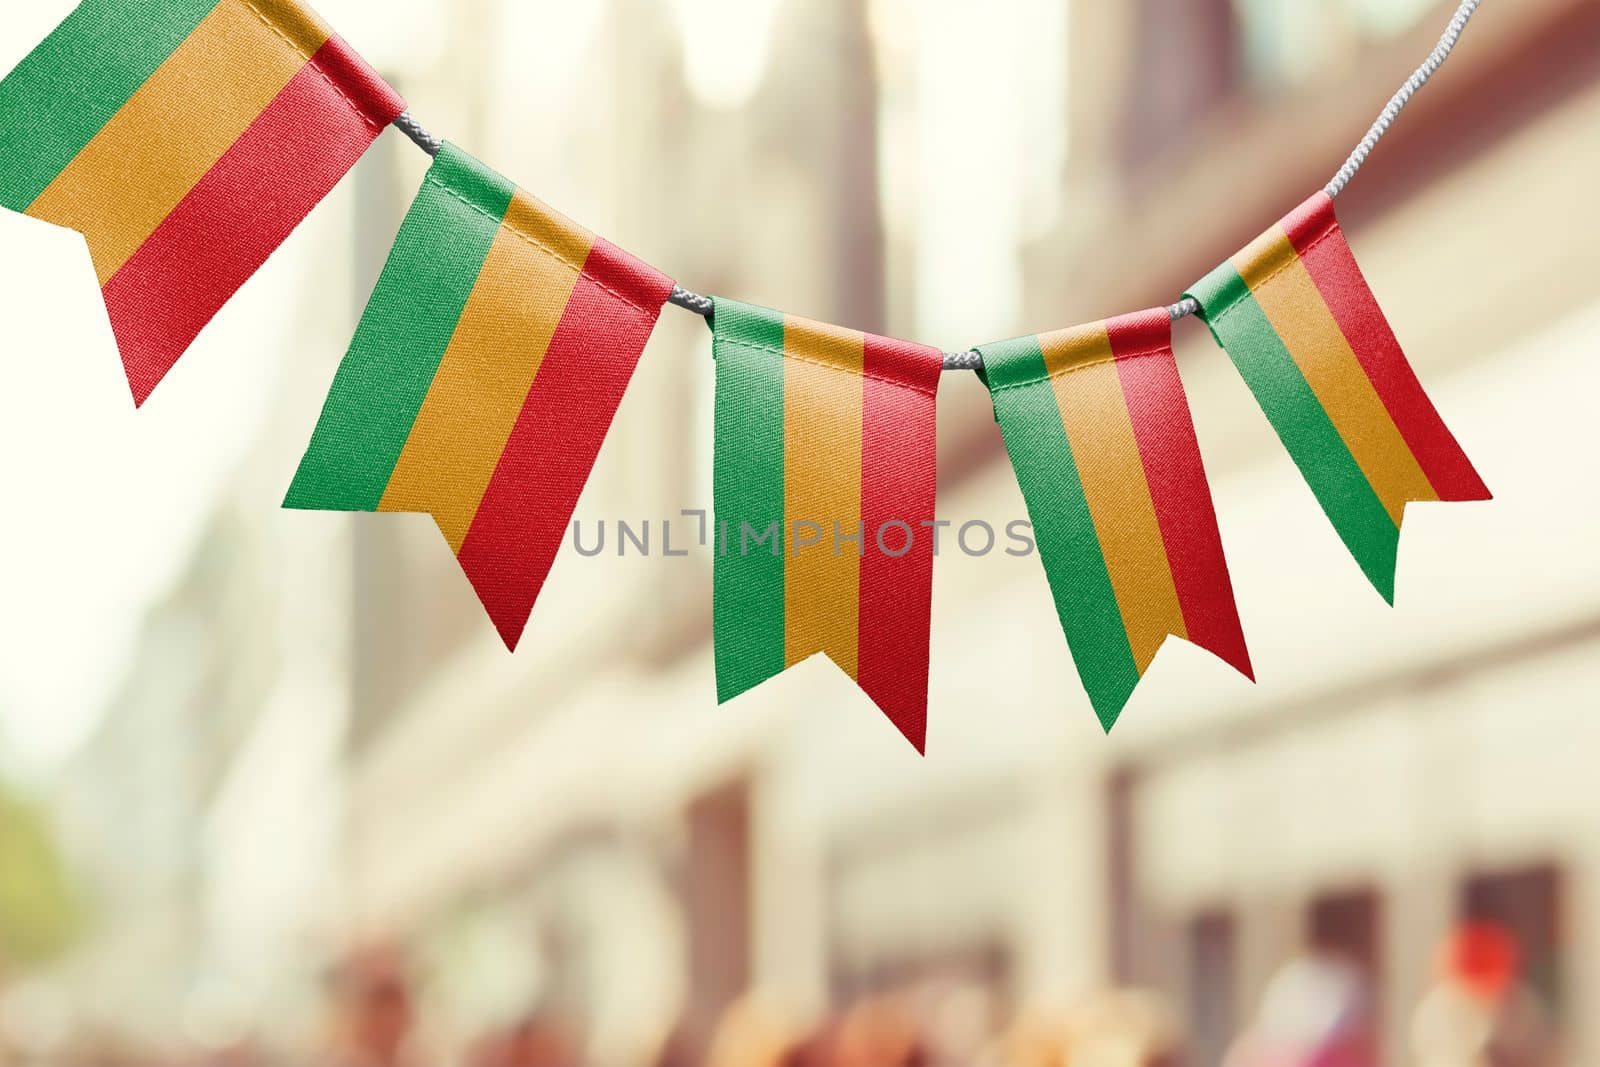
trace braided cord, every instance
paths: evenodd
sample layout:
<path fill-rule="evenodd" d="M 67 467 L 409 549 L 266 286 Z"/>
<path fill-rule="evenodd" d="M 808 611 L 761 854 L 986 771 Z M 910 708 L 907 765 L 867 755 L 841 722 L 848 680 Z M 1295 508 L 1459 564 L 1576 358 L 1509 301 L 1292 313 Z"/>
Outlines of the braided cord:
<path fill-rule="evenodd" d="M 712 316 L 714 308 L 714 302 L 710 297 L 704 296 L 675 285 L 668 299 L 669 303 L 707 318 Z"/>
<path fill-rule="evenodd" d="M 431 133 L 407 110 L 394 120 L 394 125 L 430 156 L 436 156 L 441 152 L 443 141 Z"/>
<path fill-rule="evenodd" d="M 1433 51 L 1392 97 L 1369 130 L 1325 189 L 1330 199 L 1339 196 L 1362 167 L 1373 150 L 1387 133 L 1411 99 L 1445 63 L 1483 0 L 1462 0 Z M 423 127 L 407 110 L 393 124 L 430 156 L 439 155 L 443 142 Z M 676 285 L 668 298 L 669 303 L 709 319 L 714 311 L 713 299 Z M 982 370 L 982 355 L 975 350 L 944 354 L 944 370 Z M 1196 300 L 1187 297 L 1167 308 L 1172 320 L 1177 321 L 1199 313 L 1200 307 Z"/>

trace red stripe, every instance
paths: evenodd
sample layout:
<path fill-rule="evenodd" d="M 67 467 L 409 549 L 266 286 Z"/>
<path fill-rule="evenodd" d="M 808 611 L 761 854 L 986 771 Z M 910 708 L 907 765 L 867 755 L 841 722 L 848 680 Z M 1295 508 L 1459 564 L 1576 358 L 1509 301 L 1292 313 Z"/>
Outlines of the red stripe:
<path fill-rule="evenodd" d="M 341 179 L 405 105 L 339 38 L 331 38 L 171 213 L 121 269 L 104 286 L 103 293 L 136 404 L 141 405 L 209 321 Z"/>
<path fill-rule="evenodd" d="M 669 278 L 597 238 L 457 557 L 509 649 L 515 649 L 565 534 L 565 530 L 640 356 L 673 284 Z"/>
<path fill-rule="evenodd" d="M 1110 320 L 1106 323 L 1131 421 L 1190 641 L 1254 679 L 1220 535 L 1215 511 L 1186 397 L 1171 348 L 1171 320 L 1167 309 L 1154 309 Z"/>
<path fill-rule="evenodd" d="M 857 682 L 919 752 L 925 752 L 930 643 L 933 552 L 931 530 L 921 525 L 935 518 L 936 480 L 936 392 L 942 367 L 942 353 L 922 346 L 868 335 L 865 340 L 863 396 L 861 510 L 866 542 L 860 573 Z M 879 530 L 889 551 L 900 552 L 907 544 L 904 526 L 882 529 L 891 521 L 910 525 L 912 549 L 896 559 L 877 544 Z"/>
<path fill-rule="evenodd" d="M 1430 401 L 1362 274 L 1337 221 L 1333 200 L 1320 191 L 1284 219 L 1283 225 L 1324 300 L 1406 442 L 1442 501 L 1490 500 L 1490 492 Z"/>

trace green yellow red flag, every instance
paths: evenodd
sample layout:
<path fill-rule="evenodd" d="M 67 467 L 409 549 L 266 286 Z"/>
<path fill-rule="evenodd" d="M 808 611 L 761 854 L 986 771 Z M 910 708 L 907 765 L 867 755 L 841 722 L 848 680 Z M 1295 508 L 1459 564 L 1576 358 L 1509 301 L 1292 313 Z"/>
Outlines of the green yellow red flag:
<path fill-rule="evenodd" d="M 0 84 L 0 205 L 78 231 L 87 242 L 136 404 L 142 404 L 208 322 L 347 172 L 406 104 L 307 4 L 295 0 L 86 0 Z"/>
<path fill-rule="evenodd" d="M 429 513 L 433 516 L 509 648 L 517 645 L 619 403 L 673 284 L 664 275 L 560 215 L 453 145 L 445 144 L 413 203 L 332 388 L 284 505 L 300 509 Z"/>
<path fill-rule="evenodd" d="M 1171 317 L 1160 308 L 1038 336 L 1030 336 L 980 347 L 994 409 L 1025 500 L 1060 621 L 1092 705 L 1104 728 L 1111 729 L 1169 634 L 1209 650 L 1247 676 L 1252 673 L 1205 471 L 1171 345 Z"/>
<path fill-rule="evenodd" d="M 936 480 L 936 393 L 944 356 L 936 349 L 841 328 L 719 298 L 713 318 L 716 370 L 714 500 L 718 536 L 714 560 L 714 636 L 719 699 L 727 701 L 816 654 L 825 654 L 860 686 L 919 752 L 925 750 Z"/>
<path fill-rule="evenodd" d="M 1215 337 L 1230 356 L 1352 555 L 1383 598 L 1393 603 L 1400 527 L 1408 501 L 1487 501 L 1490 492 L 1429 399 L 1364 278 L 1337 221 L 1332 198 L 1321 191 L 1195 285 L 1191 291 Z"/>

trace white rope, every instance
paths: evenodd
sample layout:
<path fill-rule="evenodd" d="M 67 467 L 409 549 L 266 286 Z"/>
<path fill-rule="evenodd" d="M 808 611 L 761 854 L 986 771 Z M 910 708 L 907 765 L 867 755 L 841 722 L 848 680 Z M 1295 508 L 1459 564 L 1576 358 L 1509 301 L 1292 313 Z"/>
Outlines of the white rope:
<path fill-rule="evenodd" d="M 1370 129 L 1325 189 L 1330 199 L 1339 196 L 1359 171 L 1372 151 L 1387 133 L 1409 101 L 1445 63 L 1482 0 L 1462 0 L 1433 51 L 1390 100 Z M 418 122 L 409 112 L 405 112 L 393 123 L 429 155 L 437 156 L 443 143 Z M 709 319 L 714 311 L 713 299 L 675 285 L 668 302 Z M 976 350 L 944 354 L 944 370 L 982 370 L 982 356 Z M 1198 301 L 1187 297 L 1167 308 L 1173 322 L 1197 314 L 1201 310 Z"/>

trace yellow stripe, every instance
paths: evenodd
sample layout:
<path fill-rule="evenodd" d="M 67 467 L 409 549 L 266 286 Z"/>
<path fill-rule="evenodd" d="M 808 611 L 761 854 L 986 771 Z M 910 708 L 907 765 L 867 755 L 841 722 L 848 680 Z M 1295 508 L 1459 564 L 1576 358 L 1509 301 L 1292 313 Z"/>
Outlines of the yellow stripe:
<path fill-rule="evenodd" d="M 1139 674 L 1146 672 L 1169 633 L 1186 639 L 1186 627 L 1108 334 L 1103 321 L 1039 338 L 1058 405 L 1119 606 Z"/>
<path fill-rule="evenodd" d="M 379 511 L 430 512 L 453 550 L 459 552 L 581 273 L 570 265 L 585 263 L 594 237 L 519 191 L 510 205 L 380 502 Z"/>
<path fill-rule="evenodd" d="M 564 261 L 575 270 L 581 269 L 587 261 L 595 239 L 592 233 L 519 188 L 514 195 L 504 219 L 505 227 L 515 235 L 539 247 L 538 251 Z"/>
<path fill-rule="evenodd" d="M 330 26 L 310 7 L 299 0 L 242 0 L 261 22 L 267 24 L 283 43 L 293 48 L 308 60 L 334 35 Z M 241 0 L 224 0 L 230 3 L 237 3 Z"/>
<path fill-rule="evenodd" d="M 1235 265 L 1274 329 L 1280 337 L 1394 522 L 1400 525 L 1407 500 L 1434 501 L 1438 496 L 1395 424 L 1281 225 L 1268 231 L 1240 253 Z"/>
<path fill-rule="evenodd" d="M 278 95 L 328 37 L 330 31 L 299 5 L 281 0 L 223 0 L 29 207 L 28 215 L 80 231 L 85 237 L 101 284 L 109 280 Z"/>
<path fill-rule="evenodd" d="M 854 543 L 841 543 L 841 552 L 834 553 L 834 522 L 844 534 L 853 535 L 861 521 L 861 473 L 864 334 L 790 317 L 785 323 L 784 426 L 785 545 L 786 665 L 793 665 L 817 653 L 825 653 L 850 677 L 857 677 L 860 556 Z M 824 529 L 818 544 L 794 552 L 792 538 L 797 521 L 815 522 Z"/>

